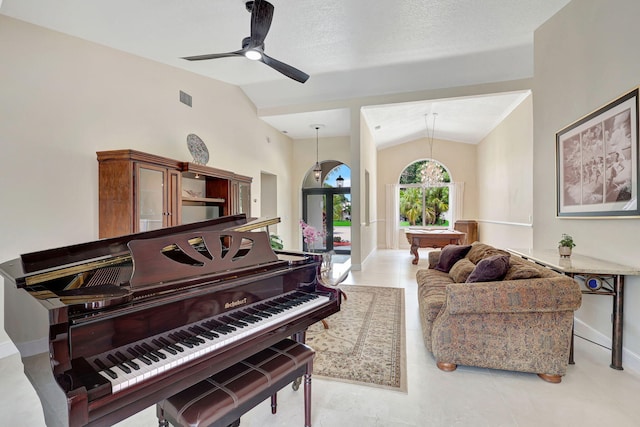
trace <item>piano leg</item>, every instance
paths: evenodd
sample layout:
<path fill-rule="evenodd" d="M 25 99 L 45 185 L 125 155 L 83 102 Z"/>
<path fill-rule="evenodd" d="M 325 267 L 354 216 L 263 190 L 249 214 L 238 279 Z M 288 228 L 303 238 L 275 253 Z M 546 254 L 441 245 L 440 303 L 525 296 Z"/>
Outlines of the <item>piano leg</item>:
<path fill-rule="evenodd" d="M 293 340 L 299 343 L 300 343 L 304 344 L 306 339 L 306 329 L 295 333 L 292 337 Z M 293 391 L 297 391 L 302 383 L 302 377 L 298 377 L 293 381 L 292 386 Z"/>
<path fill-rule="evenodd" d="M 313 362 L 312 360 L 307 363 L 306 371 L 304 377 L 304 403 L 305 423 L 305 427 L 311 427 L 311 374 L 313 369 L 312 366 Z"/>

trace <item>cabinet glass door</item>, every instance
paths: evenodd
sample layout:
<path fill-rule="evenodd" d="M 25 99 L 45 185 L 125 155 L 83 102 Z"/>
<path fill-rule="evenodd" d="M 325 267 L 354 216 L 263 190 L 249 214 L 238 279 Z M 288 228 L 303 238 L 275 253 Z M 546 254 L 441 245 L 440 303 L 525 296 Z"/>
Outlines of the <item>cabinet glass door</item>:
<path fill-rule="evenodd" d="M 245 213 L 249 218 L 251 213 L 250 211 L 251 205 L 251 184 L 239 183 L 239 204 L 238 209 L 239 207 L 239 213 Z"/>
<path fill-rule="evenodd" d="M 138 226 L 140 232 L 159 229 L 165 227 L 165 191 L 164 187 L 165 179 L 165 171 L 161 170 L 151 169 L 144 167 L 138 167 L 138 213 L 139 211 Z"/>

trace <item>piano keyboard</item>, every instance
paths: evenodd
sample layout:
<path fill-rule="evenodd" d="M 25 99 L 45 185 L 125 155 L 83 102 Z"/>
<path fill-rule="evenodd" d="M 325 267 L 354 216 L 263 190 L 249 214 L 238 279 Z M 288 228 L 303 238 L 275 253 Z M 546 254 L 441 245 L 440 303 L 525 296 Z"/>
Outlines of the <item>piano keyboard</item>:
<path fill-rule="evenodd" d="M 186 326 L 179 330 L 138 343 L 98 357 L 92 362 L 99 373 L 111 383 L 113 394 L 203 356 L 237 341 L 247 338 L 284 321 L 302 315 L 306 312 L 328 303 L 329 297 L 297 291 L 292 292 L 259 302 L 247 307 L 220 315 L 214 318 Z"/>

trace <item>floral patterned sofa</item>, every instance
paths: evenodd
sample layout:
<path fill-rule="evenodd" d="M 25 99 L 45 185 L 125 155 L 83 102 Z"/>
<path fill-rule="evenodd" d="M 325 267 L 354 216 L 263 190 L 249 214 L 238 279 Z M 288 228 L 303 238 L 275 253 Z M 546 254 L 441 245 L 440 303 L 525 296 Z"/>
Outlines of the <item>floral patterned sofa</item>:
<path fill-rule="evenodd" d="M 574 312 L 581 306 L 581 292 L 579 286 L 573 279 L 483 243 L 476 242 L 467 246 L 452 245 L 429 253 L 429 268 L 419 270 L 416 275 L 421 323 L 425 345 L 434 356 L 440 369 L 451 372 L 461 365 L 535 373 L 548 382 L 560 383 L 568 364 Z"/>

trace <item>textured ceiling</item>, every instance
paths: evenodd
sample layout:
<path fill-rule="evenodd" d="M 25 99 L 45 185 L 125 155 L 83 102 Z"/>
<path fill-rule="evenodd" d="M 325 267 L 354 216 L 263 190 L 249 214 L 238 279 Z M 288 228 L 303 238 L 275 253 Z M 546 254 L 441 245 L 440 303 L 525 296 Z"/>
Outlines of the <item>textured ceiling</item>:
<path fill-rule="evenodd" d="M 275 10 L 272 26 L 265 43 L 265 52 L 272 57 L 301 69 L 312 77 L 304 85 L 291 80 L 262 64 L 237 57 L 190 63 L 179 58 L 184 56 L 233 51 L 240 48 L 242 39 L 249 35 L 250 17 L 242 0 L 2 0 L 0 13 L 91 41 L 240 86 L 258 108 L 281 107 L 371 96 L 525 78 L 533 75 L 533 31 L 570 0 L 301 0 L 271 0 Z M 376 106 L 374 122 L 393 114 L 380 112 Z M 382 122 L 384 132 L 392 126 Z"/>

